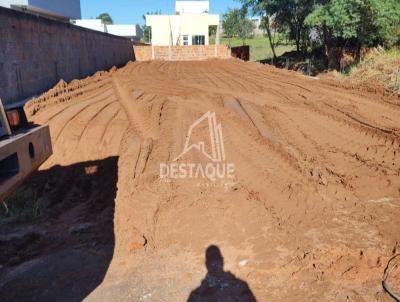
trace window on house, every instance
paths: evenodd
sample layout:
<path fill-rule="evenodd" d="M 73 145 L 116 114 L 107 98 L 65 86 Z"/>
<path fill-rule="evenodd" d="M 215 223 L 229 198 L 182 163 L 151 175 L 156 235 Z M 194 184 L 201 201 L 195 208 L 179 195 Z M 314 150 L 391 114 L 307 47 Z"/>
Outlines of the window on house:
<path fill-rule="evenodd" d="M 205 45 L 205 36 L 203 35 L 194 35 L 192 38 L 192 45 Z"/>
<path fill-rule="evenodd" d="M 185 46 L 189 45 L 189 36 L 188 35 L 184 35 L 183 38 L 183 45 Z"/>

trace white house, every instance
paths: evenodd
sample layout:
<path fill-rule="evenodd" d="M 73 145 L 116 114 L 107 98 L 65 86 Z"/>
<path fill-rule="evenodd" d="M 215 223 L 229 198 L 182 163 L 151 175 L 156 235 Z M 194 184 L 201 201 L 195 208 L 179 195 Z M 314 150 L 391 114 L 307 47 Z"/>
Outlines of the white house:
<path fill-rule="evenodd" d="M 209 26 L 219 26 L 219 15 L 215 14 L 209 14 L 209 1 L 176 1 L 176 15 L 146 15 L 146 26 L 151 27 L 151 44 L 157 46 L 182 45 L 209 45 Z"/>
<path fill-rule="evenodd" d="M 140 41 L 143 35 L 143 32 L 139 25 L 135 24 L 129 25 L 122 25 L 118 24 L 107 25 L 103 23 L 101 19 L 82 19 L 76 20 L 74 22 L 75 25 L 102 32 L 103 32 L 119 36 L 128 38 L 132 41 Z"/>
<path fill-rule="evenodd" d="M 111 25 L 106 25 L 106 29 L 109 34 L 125 37 L 138 42 L 143 36 L 143 31 L 141 27 L 137 24 L 128 25 L 124 24 L 115 24 Z"/>
<path fill-rule="evenodd" d="M 69 1 L 61 0 L 0 0 L 0 6 L 24 11 L 57 19 L 67 20 L 74 19 L 81 19 L 81 11 L 80 0 L 67 0 Z"/>
<path fill-rule="evenodd" d="M 74 20 L 73 23 L 78 26 L 102 32 L 107 32 L 106 25 L 102 23 L 102 20 L 98 19 L 81 19 L 77 20 Z"/>
<path fill-rule="evenodd" d="M 261 28 L 262 22 L 264 17 L 262 16 L 254 16 L 249 19 L 253 22 L 254 26 L 253 33 L 256 35 L 264 35 L 265 33 L 265 31 Z"/>

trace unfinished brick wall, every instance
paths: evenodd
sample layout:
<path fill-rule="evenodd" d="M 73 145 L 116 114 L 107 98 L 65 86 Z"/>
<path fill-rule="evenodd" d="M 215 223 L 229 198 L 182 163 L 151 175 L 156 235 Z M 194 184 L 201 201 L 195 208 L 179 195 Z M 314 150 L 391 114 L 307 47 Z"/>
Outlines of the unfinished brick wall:
<path fill-rule="evenodd" d="M 135 57 L 137 61 L 162 60 L 170 60 L 174 61 L 187 60 L 200 60 L 213 58 L 226 59 L 231 57 L 231 52 L 229 48 L 225 45 L 198 45 L 194 46 L 171 46 L 173 47 L 165 46 L 134 46 Z"/>
<path fill-rule="evenodd" d="M 152 51 L 151 46 L 134 46 L 134 51 L 135 57 L 137 61 L 148 61 L 152 60 Z"/>
<path fill-rule="evenodd" d="M 70 24 L 0 7 L 0 98 L 7 104 L 13 103 L 43 92 L 55 85 L 61 79 L 68 81 L 85 77 L 94 73 L 99 70 L 106 70 L 114 66 L 121 66 L 134 59 L 134 54 L 132 50 L 132 43 L 127 39 L 83 28 Z"/>

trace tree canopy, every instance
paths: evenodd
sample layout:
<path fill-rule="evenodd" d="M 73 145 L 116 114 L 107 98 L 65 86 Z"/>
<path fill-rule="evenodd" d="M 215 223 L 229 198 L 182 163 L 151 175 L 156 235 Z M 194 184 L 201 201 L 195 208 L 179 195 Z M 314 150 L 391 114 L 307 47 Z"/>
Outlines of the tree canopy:
<path fill-rule="evenodd" d="M 143 34 L 143 41 L 146 43 L 150 43 L 151 41 L 151 27 L 147 26 L 146 25 L 146 15 L 161 15 L 161 10 L 156 10 L 158 11 L 150 12 L 145 13 L 147 14 L 142 15 L 142 17 L 144 21 L 144 25 L 142 26 Z"/>
<path fill-rule="evenodd" d="M 229 39 L 234 37 L 238 37 L 242 39 L 244 44 L 247 37 L 251 35 L 254 29 L 254 25 L 252 21 L 247 18 L 247 9 L 229 9 L 228 12 L 223 15 L 222 28 L 223 26 L 224 33 Z"/>
<path fill-rule="evenodd" d="M 113 20 L 111 16 L 107 13 L 102 13 L 95 19 L 101 19 L 103 24 L 104 24 L 108 25 L 113 24 Z"/>
<path fill-rule="evenodd" d="M 355 44 L 359 47 L 367 47 L 379 45 L 387 46 L 391 46 L 398 41 L 400 32 L 400 1 L 396 0 L 330 0 L 318 5 L 312 13 L 307 17 L 306 22 L 309 26 L 315 26 L 320 28 L 326 26 L 328 30 L 329 39 L 335 39 L 337 43 Z"/>
<path fill-rule="evenodd" d="M 335 46 L 350 46 L 359 48 L 381 45 L 388 47 L 400 42 L 400 0 L 394 0 L 240 0 L 244 8 L 248 9 L 255 15 L 264 16 L 265 20 L 264 25 L 271 43 L 272 51 L 274 46 L 271 36 L 271 21 L 288 34 L 289 39 L 295 42 L 298 51 L 306 54 L 312 43 L 324 46 L 326 50 Z"/>
<path fill-rule="evenodd" d="M 267 33 L 270 37 L 271 33 L 269 27 L 271 19 L 282 28 L 286 30 L 291 40 L 295 41 L 297 49 L 297 51 L 304 51 L 307 46 L 307 39 L 308 29 L 305 23 L 305 19 L 313 11 L 314 2 L 309 0 L 240 0 L 245 8 L 250 9 L 254 15 L 264 16 L 267 20 Z"/>

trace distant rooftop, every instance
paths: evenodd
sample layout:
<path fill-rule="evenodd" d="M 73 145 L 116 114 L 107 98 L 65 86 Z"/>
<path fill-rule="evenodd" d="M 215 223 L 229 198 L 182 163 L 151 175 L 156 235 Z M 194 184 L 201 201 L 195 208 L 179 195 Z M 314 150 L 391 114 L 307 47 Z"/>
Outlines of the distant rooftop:
<path fill-rule="evenodd" d="M 107 25 L 103 23 L 101 19 L 82 19 L 78 20 L 74 20 L 73 23 L 78 26 L 94 30 L 111 34 L 131 39 L 133 41 L 139 41 L 142 36 L 143 36 L 143 32 L 141 28 L 138 24 L 115 24 Z"/>

